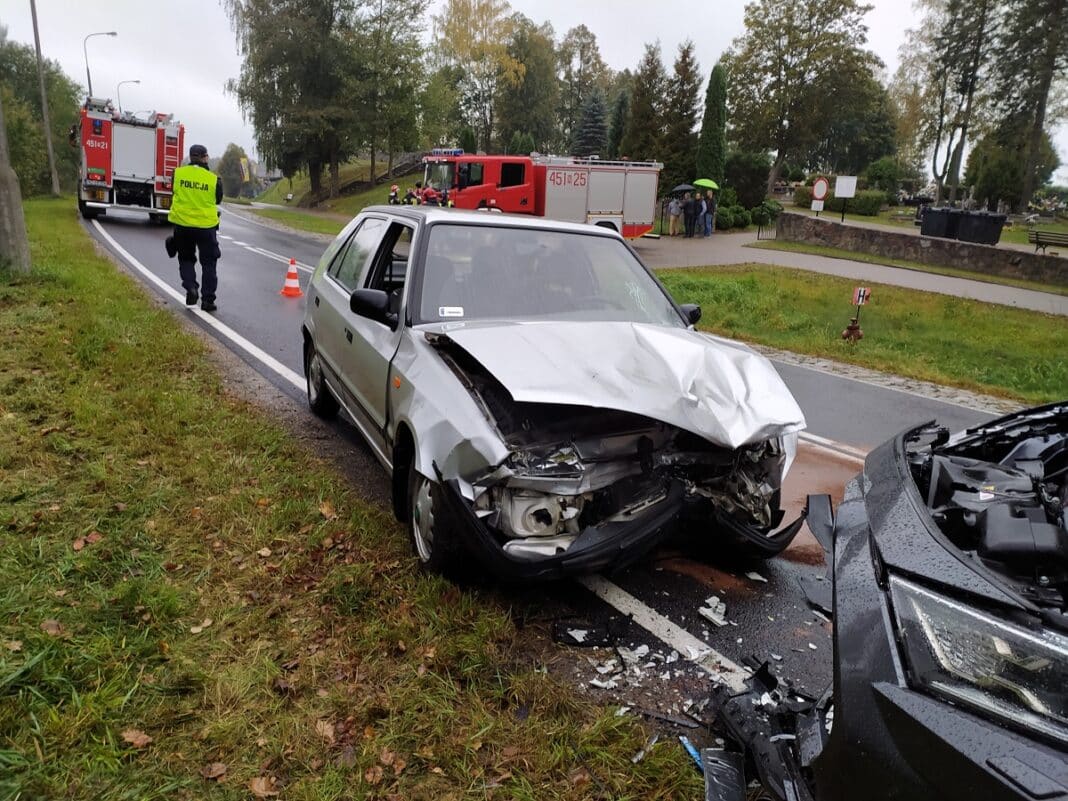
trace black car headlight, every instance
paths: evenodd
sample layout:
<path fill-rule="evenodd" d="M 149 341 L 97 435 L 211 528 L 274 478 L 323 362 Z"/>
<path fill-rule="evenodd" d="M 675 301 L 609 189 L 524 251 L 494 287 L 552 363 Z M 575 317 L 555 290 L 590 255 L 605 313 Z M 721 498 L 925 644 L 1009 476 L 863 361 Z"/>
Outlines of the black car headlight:
<path fill-rule="evenodd" d="M 892 575 L 890 583 L 896 620 L 903 642 L 911 679 L 918 687 L 1044 735 L 1068 742 L 1068 637 L 1049 631 L 1035 632 L 997 618 Z"/>

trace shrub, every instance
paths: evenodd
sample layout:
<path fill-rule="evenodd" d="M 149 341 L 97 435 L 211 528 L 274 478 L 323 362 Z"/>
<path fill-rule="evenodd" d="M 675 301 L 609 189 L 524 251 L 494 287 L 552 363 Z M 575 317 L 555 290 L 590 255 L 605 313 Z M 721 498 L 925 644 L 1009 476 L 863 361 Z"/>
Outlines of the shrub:
<path fill-rule="evenodd" d="M 771 214 L 763 204 L 752 209 L 750 213 L 751 222 L 761 227 L 768 226 L 771 221 Z"/>
<path fill-rule="evenodd" d="M 728 156 L 725 166 L 724 184 L 736 190 L 738 203 L 747 208 L 757 205 L 766 197 L 767 185 L 770 168 L 770 160 L 765 152 L 733 152 Z"/>
<path fill-rule="evenodd" d="M 772 199 L 766 199 L 761 205 L 762 208 L 766 210 L 772 220 L 776 220 L 783 210 L 783 206 L 779 201 Z"/>
<path fill-rule="evenodd" d="M 856 197 L 848 199 L 847 212 L 869 216 L 876 216 L 881 208 L 887 201 L 887 196 L 885 192 L 878 190 L 858 190 Z M 812 200 L 812 187 L 797 187 L 794 193 L 794 204 L 800 208 L 810 208 Z M 833 191 L 828 193 L 824 206 L 825 211 L 841 212 L 843 207 L 843 199 L 835 198 Z"/>
<path fill-rule="evenodd" d="M 864 176 L 870 188 L 881 190 L 889 195 L 895 196 L 900 185 L 901 175 L 901 167 L 893 156 L 884 156 L 870 164 L 865 171 Z"/>
<path fill-rule="evenodd" d="M 751 223 L 751 216 L 749 211 L 742 207 L 736 207 L 731 210 L 734 220 L 734 227 L 741 228 L 748 227 Z"/>
<path fill-rule="evenodd" d="M 731 207 L 720 207 L 717 211 L 715 222 L 715 226 L 717 230 L 727 230 L 733 227 L 734 223 L 733 215 L 731 211 Z"/>
<path fill-rule="evenodd" d="M 733 187 L 726 186 L 721 189 L 718 199 L 718 207 L 727 208 L 738 205 L 738 198 L 737 193 Z"/>
<path fill-rule="evenodd" d="M 791 169 L 791 170 L 787 179 L 792 182 L 804 182 L 806 179 L 805 171 L 799 167 Z"/>
<path fill-rule="evenodd" d="M 812 187 L 810 183 L 806 185 L 796 187 L 793 194 L 793 201 L 796 206 L 807 208 L 811 205 L 812 197 Z"/>

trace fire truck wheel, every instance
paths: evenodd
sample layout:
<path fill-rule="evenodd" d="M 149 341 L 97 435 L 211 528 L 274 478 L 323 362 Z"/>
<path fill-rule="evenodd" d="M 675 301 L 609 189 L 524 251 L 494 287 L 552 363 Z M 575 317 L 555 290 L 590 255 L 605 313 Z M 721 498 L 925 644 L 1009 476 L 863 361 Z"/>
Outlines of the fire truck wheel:
<path fill-rule="evenodd" d="M 94 220 L 98 215 L 98 210 L 88 208 L 84 201 L 79 201 L 79 211 L 83 219 L 87 220 Z"/>

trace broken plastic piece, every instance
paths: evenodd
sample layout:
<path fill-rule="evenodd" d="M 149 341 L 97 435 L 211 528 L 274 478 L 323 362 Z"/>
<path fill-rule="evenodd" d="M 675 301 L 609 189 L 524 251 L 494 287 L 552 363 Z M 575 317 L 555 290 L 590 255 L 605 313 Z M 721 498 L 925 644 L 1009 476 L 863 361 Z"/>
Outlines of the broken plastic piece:
<path fill-rule="evenodd" d="M 587 621 L 569 620 L 558 620 L 553 622 L 553 638 L 555 642 L 564 645 L 586 647 L 599 647 L 612 646 L 614 638 L 606 625 L 591 623 Z"/>
<path fill-rule="evenodd" d="M 746 785 L 744 777 L 744 763 L 742 754 L 719 748 L 705 748 L 701 752 L 705 781 L 705 801 L 743 801 L 746 797 Z"/>

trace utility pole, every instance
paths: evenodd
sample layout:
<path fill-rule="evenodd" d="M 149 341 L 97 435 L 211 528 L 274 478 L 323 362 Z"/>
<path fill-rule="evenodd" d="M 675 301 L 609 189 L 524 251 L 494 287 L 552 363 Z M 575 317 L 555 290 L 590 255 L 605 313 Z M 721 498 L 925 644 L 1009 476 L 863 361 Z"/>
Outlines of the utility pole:
<path fill-rule="evenodd" d="M 51 187 L 53 196 L 60 196 L 60 189 L 51 132 L 49 112 L 44 73 L 36 9 L 35 0 L 30 0 L 31 12 L 34 33 L 40 89 L 42 113 L 42 118 L 51 178 Z"/>
<path fill-rule="evenodd" d="M 0 100 L 0 264 L 10 265 L 16 272 L 30 272 L 30 255 L 18 179 L 10 165 L 5 123 L 3 115 L 2 100 Z"/>

